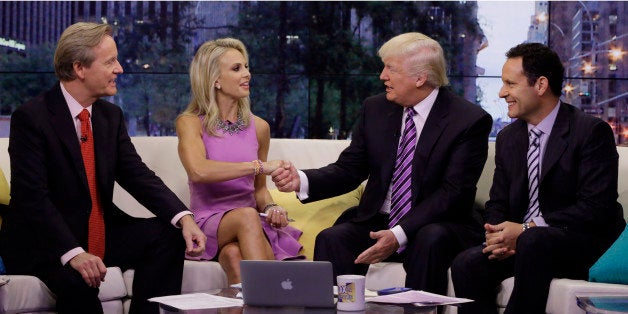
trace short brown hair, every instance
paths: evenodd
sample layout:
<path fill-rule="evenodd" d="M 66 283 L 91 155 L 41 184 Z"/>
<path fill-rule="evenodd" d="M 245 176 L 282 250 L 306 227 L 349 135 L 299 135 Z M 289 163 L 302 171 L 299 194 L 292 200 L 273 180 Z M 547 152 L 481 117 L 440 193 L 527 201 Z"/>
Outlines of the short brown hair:
<path fill-rule="evenodd" d="M 93 54 L 92 49 L 100 43 L 105 35 L 112 35 L 112 27 L 107 24 L 101 24 L 80 22 L 72 25 L 65 29 L 60 38 L 57 45 L 54 56 L 54 61 L 55 73 L 58 78 L 63 81 L 73 81 L 76 77 L 73 67 L 74 62 L 79 62 L 86 66 L 90 66 L 95 58 Z"/>

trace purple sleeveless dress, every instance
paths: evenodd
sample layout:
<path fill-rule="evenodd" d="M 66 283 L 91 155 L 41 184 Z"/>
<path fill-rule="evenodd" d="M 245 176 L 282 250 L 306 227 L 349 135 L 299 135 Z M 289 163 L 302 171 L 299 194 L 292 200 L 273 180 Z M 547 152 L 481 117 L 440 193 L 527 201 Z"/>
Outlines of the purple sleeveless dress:
<path fill-rule="evenodd" d="M 232 209 L 244 207 L 257 207 L 254 195 L 254 174 L 222 182 L 208 183 L 197 183 L 189 182 L 191 200 L 190 207 L 195 216 L 195 221 L 207 237 L 206 251 L 199 257 L 186 256 L 186 258 L 194 260 L 210 260 L 215 259 L 218 250 L 217 233 L 218 226 L 224 214 Z M 231 162 L 249 162 L 258 158 L 257 154 L 259 146 L 255 130 L 254 119 L 251 114 L 250 122 L 246 129 L 231 135 L 219 130 L 220 136 L 212 136 L 203 131 L 202 139 L 206 150 L 206 158 L 211 160 Z M 277 260 L 304 258 L 298 254 L 302 246 L 298 241 L 302 232 L 294 227 L 274 228 L 267 223 L 264 217 L 260 217 L 260 222 Z M 203 117 L 199 117 L 202 121 Z"/>

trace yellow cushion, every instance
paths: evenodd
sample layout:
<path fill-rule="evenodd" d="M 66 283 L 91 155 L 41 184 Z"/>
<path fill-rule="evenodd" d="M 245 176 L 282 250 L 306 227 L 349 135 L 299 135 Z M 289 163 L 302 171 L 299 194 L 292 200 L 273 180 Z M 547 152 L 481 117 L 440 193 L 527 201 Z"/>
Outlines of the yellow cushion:
<path fill-rule="evenodd" d="M 10 197 L 10 195 L 9 186 L 7 181 L 1 168 L 0 169 L 0 204 L 3 204 L 8 205 Z M 0 227 L 2 224 L 2 218 L 0 215 Z"/>
<path fill-rule="evenodd" d="M 294 227 L 304 232 L 299 241 L 303 246 L 302 254 L 308 259 L 313 259 L 313 255 L 315 240 L 318 233 L 324 229 L 330 227 L 345 210 L 358 204 L 364 188 L 362 184 L 358 188 L 348 193 L 335 197 L 305 204 L 303 204 L 296 198 L 295 193 L 287 193 L 281 192 L 276 189 L 271 189 L 270 192 L 275 202 L 287 210 L 290 218 L 292 218 L 296 221 L 289 223 Z"/>
<path fill-rule="evenodd" d="M 10 197 L 10 195 L 9 186 L 7 181 L 1 168 L 0 170 L 0 204 L 3 204 L 8 205 Z"/>

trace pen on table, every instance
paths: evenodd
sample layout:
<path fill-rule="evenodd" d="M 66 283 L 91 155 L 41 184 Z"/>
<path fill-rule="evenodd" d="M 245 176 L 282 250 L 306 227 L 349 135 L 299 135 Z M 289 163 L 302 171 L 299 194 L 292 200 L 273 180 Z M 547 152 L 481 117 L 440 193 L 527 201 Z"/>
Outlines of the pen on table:
<path fill-rule="evenodd" d="M 258 214 L 262 217 L 266 217 L 269 215 L 266 213 L 260 213 Z M 294 222 L 295 220 L 291 218 L 287 218 L 288 221 L 290 222 Z"/>

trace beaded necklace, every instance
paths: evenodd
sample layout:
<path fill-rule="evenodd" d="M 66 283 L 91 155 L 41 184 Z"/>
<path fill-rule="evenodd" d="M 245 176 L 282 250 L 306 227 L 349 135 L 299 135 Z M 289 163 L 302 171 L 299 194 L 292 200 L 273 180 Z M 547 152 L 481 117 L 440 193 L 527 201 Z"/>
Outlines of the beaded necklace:
<path fill-rule="evenodd" d="M 223 133 L 227 134 L 232 135 L 236 134 L 245 129 L 245 124 L 240 114 L 238 114 L 236 122 L 232 123 L 228 121 L 226 122 L 219 120 L 217 125 L 217 129 L 221 130 Z"/>

